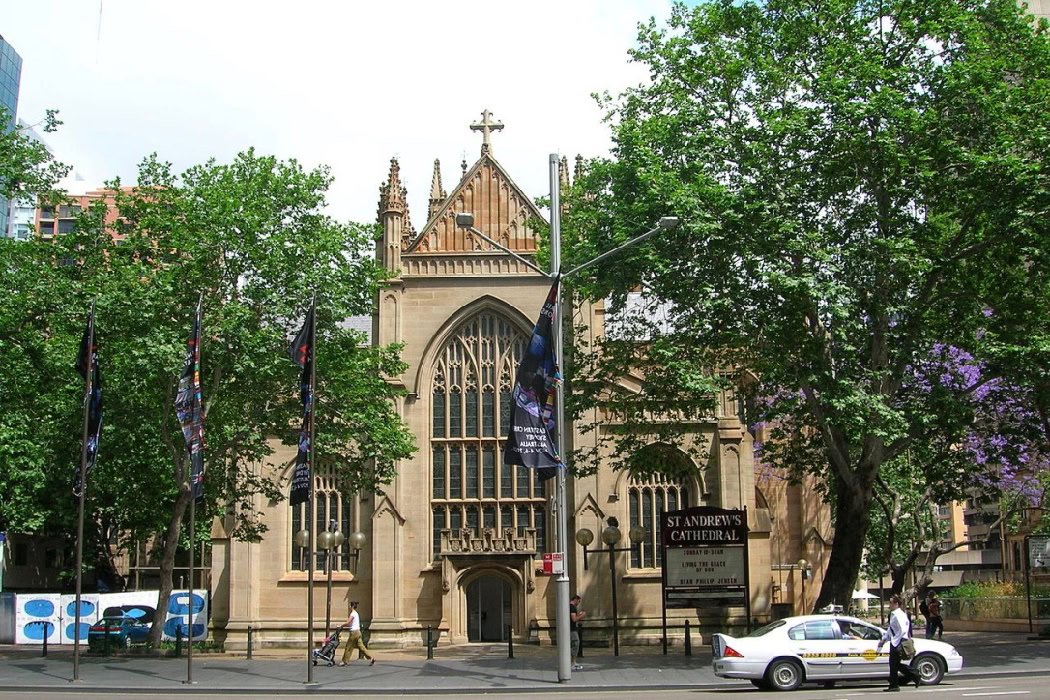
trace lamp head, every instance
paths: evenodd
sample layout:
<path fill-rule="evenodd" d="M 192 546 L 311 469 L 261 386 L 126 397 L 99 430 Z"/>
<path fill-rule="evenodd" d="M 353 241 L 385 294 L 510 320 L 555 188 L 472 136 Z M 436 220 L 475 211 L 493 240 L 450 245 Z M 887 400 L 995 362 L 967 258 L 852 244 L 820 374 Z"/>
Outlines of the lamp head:
<path fill-rule="evenodd" d="M 333 537 L 331 532 L 327 531 L 324 531 L 317 536 L 317 544 L 320 549 L 329 550 L 332 546 L 332 541 Z"/>
<path fill-rule="evenodd" d="M 345 535 L 339 530 L 336 530 L 331 533 L 333 540 L 333 547 L 337 548 L 342 546 L 346 539 Z"/>
<path fill-rule="evenodd" d="M 647 531 L 643 528 L 639 526 L 634 526 L 629 529 L 629 539 L 634 544 L 640 543 L 646 540 L 647 536 Z"/>
<path fill-rule="evenodd" d="M 585 547 L 589 546 L 594 540 L 594 534 L 589 528 L 580 528 L 575 535 L 575 539 L 577 543 Z"/>
<path fill-rule="evenodd" d="M 611 525 L 603 529 L 601 536 L 603 542 L 607 545 L 611 547 L 620 541 L 621 537 L 621 533 L 618 527 Z"/>
<path fill-rule="evenodd" d="M 807 559 L 802 558 L 797 561 L 796 566 L 800 569 L 805 570 L 809 568 L 809 563 Z"/>
<path fill-rule="evenodd" d="M 310 543 L 310 533 L 307 529 L 302 529 L 295 533 L 294 539 L 297 546 L 302 547 L 308 547 Z"/>
<path fill-rule="evenodd" d="M 472 213 L 464 212 L 460 212 L 455 215 L 456 226 L 460 228 L 471 228 L 474 224 L 474 217 Z"/>
<path fill-rule="evenodd" d="M 664 217 L 661 217 L 658 222 L 658 227 L 662 229 L 669 230 L 677 228 L 680 224 L 680 218 L 673 216 L 668 216 Z"/>
<path fill-rule="evenodd" d="M 353 533 L 349 537 L 349 542 L 351 549 L 358 550 L 363 548 L 367 540 L 366 535 L 362 532 L 358 531 Z"/>

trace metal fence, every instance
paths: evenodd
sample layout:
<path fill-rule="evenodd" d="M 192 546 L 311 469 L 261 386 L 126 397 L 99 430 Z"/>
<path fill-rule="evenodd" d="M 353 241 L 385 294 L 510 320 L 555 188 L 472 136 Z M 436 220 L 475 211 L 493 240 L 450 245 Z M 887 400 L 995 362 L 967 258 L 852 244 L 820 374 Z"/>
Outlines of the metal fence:
<path fill-rule="evenodd" d="M 1010 597 L 952 598 L 941 598 L 942 617 L 949 619 L 971 620 L 976 619 L 1028 619 L 1029 615 L 1028 601 L 1025 596 Z M 1031 602 L 1031 617 L 1036 618 L 1050 618 L 1050 597 L 1032 597 Z"/>

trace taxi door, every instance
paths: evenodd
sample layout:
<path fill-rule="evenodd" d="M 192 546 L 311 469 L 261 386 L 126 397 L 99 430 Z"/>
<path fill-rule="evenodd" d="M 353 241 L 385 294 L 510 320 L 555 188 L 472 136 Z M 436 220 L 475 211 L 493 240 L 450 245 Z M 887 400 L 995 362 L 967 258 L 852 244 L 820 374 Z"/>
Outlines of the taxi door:
<path fill-rule="evenodd" d="M 883 678 L 888 676 L 888 645 L 883 645 L 881 652 L 876 650 L 883 631 L 879 628 L 854 620 L 838 619 L 837 623 L 842 634 L 846 653 L 841 659 L 841 671 L 843 677 L 856 678 Z"/>
<path fill-rule="evenodd" d="M 841 655 L 845 651 L 837 625 L 832 618 L 810 621 L 796 626 L 788 630 L 788 636 L 793 650 L 805 664 L 806 679 L 836 678 L 840 676 Z"/>

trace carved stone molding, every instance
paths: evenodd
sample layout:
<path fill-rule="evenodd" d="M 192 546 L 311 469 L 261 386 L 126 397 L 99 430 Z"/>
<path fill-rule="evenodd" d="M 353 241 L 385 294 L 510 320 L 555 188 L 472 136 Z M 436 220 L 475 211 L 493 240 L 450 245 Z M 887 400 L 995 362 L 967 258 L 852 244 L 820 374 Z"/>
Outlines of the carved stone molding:
<path fill-rule="evenodd" d="M 516 529 L 505 529 L 499 534 L 492 528 L 482 528 L 479 533 L 471 527 L 457 530 L 445 529 L 441 531 L 441 555 L 489 555 L 496 554 L 531 555 L 536 553 L 536 529 L 526 528 L 523 535 L 519 535 Z"/>

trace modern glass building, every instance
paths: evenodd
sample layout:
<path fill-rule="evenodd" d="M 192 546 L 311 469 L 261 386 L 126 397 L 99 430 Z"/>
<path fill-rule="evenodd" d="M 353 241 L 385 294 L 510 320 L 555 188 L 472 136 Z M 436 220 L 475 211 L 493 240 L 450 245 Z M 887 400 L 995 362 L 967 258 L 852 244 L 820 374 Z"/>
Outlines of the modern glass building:
<path fill-rule="evenodd" d="M 5 111 L 3 128 L 7 131 L 13 130 L 15 126 L 22 64 L 22 59 L 10 44 L 0 34 L 0 104 Z M 0 197 L 0 236 L 9 236 L 9 224 L 10 204 L 6 198 Z"/>

